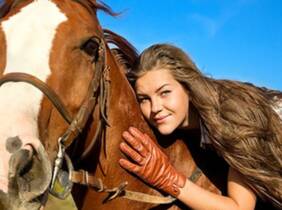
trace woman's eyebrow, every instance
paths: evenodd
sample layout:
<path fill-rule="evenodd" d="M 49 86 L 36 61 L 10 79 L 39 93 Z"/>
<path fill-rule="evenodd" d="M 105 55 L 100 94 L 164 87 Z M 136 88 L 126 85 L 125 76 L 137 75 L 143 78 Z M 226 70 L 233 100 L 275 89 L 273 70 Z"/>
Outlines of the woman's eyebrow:
<path fill-rule="evenodd" d="M 171 85 L 167 83 L 165 84 L 164 84 L 155 91 L 156 92 L 158 92 L 165 87 Z"/>
<path fill-rule="evenodd" d="M 140 93 L 136 93 L 137 97 L 146 97 L 148 95 Z"/>
<path fill-rule="evenodd" d="M 167 83 L 165 84 L 164 84 L 155 90 L 156 93 L 163 89 L 164 87 L 169 86 L 171 85 Z M 149 95 L 145 93 L 140 92 L 142 93 L 139 92 L 136 92 L 137 97 L 146 97 Z"/>

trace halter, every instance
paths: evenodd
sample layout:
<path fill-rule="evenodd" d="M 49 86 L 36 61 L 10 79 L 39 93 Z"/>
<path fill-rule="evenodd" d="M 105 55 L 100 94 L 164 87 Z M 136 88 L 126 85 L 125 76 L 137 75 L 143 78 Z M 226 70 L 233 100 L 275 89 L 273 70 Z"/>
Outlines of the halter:
<path fill-rule="evenodd" d="M 106 45 L 104 41 L 97 37 L 91 38 L 99 45 L 98 50 L 97 57 L 93 58 L 93 69 L 95 69 L 87 94 L 81 107 L 73 118 L 58 96 L 48 85 L 39 79 L 29 74 L 17 72 L 15 73 L 8 73 L 0 78 L 0 86 L 7 82 L 23 82 L 28 83 L 41 90 L 41 91 L 53 104 L 61 115 L 69 125 L 67 129 L 64 133 L 58 140 L 58 152 L 55 160 L 51 183 L 49 188 L 49 192 L 58 198 L 65 199 L 70 193 L 72 189 L 73 183 L 89 186 L 99 192 L 107 192 L 109 194 L 105 201 L 108 201 L 118 197 L 121 197 L 137 201 L 158 204 L 166 204 L 174 202 L 176 199 L 170 196 L 165 197 L 150 195 L 143 193 L 126 190 L 127 182 L 122 182 L 118 187 L 112 188 L 108 188 L 102 184 L 101 179 L 96 178 L 84 170 L 75 171 L 71 160 L 65 151 L 74 141 L 78 135 L 82 132 L 86 124 L 96 105 L 99 104 L 100 120 L 98 120 L 98 124 L 96 132 L 90 144 L 82 154 L 81 159 L 85 158 L 92 150 L 97 140 L 105 130 L 105 125 L 108 125 L 106 113 L 109 87 L 108 80 L 108 72 L 109 68 L 106 64 Z M 196 182 L 202 174 L 201 170 L 196 167 L 189 179 L 194 182 Z M 62 171 L 62 164 L 65 159 L 65 161 L 69 172 Z"/>

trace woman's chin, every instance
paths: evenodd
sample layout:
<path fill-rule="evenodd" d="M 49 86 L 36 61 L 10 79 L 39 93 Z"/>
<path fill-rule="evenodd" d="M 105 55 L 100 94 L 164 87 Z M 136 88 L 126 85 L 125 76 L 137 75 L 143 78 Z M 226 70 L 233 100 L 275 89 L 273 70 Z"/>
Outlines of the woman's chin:
<path fill-rule="evenodd" d="M 169 135 L 176 129 L 169 126 L 164 125 L 160 125 L 158 126 L 157 127 L 157 128 L 160 134 L 165 135 Z"/>

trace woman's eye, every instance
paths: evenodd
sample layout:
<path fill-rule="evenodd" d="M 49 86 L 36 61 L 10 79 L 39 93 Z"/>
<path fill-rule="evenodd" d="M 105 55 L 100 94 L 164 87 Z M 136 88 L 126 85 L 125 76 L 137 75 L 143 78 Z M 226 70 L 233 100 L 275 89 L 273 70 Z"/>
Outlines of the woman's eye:
<path fill-rule="evenodd" d="M 168 94 L 172 91 L 168 90 L 165 90 L 161 92 L 161 96 L 165 96 L 170 95 Z"/>
<path fill-rule="evenodd" d="M 141 104 L 142 103 L 144 103 L 150 99 L 147 98 L 138 98 L 138 102 Z"/>

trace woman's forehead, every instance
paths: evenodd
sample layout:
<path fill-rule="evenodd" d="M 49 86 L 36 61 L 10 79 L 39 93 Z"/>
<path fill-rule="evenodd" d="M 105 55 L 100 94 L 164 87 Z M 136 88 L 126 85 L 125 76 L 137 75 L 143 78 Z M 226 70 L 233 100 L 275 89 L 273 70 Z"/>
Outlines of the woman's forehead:
<path fill-rule="evenodd" d="M 165 69 L 155 69 L 157 70 L 152 70 L 145 73 L 136 80 L 135 88 L 137 93 L 146 93 L 155 92 L 159 89 L 166 86 L 172 86 L 177 82 L 172 75 L 169 70 Z"/>

